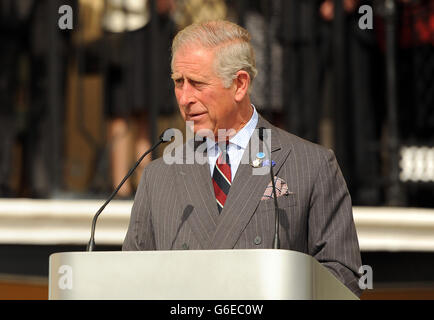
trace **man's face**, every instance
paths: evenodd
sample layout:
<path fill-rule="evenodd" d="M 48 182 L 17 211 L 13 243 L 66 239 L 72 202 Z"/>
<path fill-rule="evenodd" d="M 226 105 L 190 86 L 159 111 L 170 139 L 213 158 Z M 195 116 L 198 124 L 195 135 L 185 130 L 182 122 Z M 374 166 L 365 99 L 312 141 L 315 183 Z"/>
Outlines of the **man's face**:
<path fill-rule="evenodd" d="M 196 46 L 192 47 L 181 47 L 176 53 L 173 63 L 173 72 L 172 77 L 175 84 L 175 94 L 181 114 L 185 121 L 193 121 L 195 134 L 198 130 L 205 129 L 211 130 L 217 137 L 217 129 L 236 129 L 237 123 L 235 93 L 235 86 L 233 85 L 229 88 L 224 88 L 223 83 L 214 70 L 214 50 L 206 49 Z"/>

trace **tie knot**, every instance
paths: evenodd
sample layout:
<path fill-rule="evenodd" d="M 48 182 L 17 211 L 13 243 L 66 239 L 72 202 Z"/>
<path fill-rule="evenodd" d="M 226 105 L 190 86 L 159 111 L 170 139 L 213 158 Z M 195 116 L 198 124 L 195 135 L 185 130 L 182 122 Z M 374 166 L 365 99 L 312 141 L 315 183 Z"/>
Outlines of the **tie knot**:
<path fill-rule="evenodd" d="M 219 152 L 220 152 L 217 162 L 220 164 L 228 164 L 230 163 L 228 151 L 229 143 L 230 143 L 229 140 L 225 140 L 227 141 L 221 141 L 217 144 L 220 150 Z"/>
<path fill-rule="evenodd" d="M 230 143 L 228 138 L 227 140 L 223 141 L 221 141 L 217 143 L 222 152 L 227 152 L 229 145 Z"/>

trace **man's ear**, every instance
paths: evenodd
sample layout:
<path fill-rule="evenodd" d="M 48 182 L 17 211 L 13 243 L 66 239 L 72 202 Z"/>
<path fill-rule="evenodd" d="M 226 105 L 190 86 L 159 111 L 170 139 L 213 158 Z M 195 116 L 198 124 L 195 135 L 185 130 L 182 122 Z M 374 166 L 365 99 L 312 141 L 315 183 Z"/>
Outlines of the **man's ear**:
<path fill-rule="evenodd" d="M 246 96 L 248 94 L 248 90 L 250 85 L 250 78 L 249 74 L 245 71 L 241 70 L 236 73 L 236 78 L 234 79 L 235 89 L 235 99 L 237 102 L 241 102 Z"/>

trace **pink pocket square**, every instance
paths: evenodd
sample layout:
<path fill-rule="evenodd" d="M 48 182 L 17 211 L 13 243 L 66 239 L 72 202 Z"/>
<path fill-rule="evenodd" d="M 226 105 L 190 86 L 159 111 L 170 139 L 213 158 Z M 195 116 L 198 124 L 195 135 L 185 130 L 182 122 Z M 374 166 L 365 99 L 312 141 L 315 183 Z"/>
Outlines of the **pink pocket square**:
<path fill-rule="evenodd" d="M 290 193 L 288 189 L 287 183 L 282 179 L 276 176 L 274 178 L 275 182 L 276 192 L 276 196 L 279 197 L 284 195 L 288 195 Z M 261 200 L 265 200 L 272 199 L 274 198 L 272 184 L 271 180 L 270 182 L 266 188 Z"/>

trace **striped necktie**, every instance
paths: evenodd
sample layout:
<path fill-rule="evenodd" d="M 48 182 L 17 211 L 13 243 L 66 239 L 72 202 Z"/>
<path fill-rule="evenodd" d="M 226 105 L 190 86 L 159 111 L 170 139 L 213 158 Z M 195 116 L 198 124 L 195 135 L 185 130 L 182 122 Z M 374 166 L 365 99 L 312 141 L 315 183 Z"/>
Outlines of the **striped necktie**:
<path fill-rule="evenodd" d="M 212 177 L 216 200 L 219 213 L 221 213 L 225 203 L 231 184 L 231 169 L 230 165 L 229 156 L 227 152 L 228 142 L 227 142 L 216 162 L 213 173 L 213 177 Z"/>

